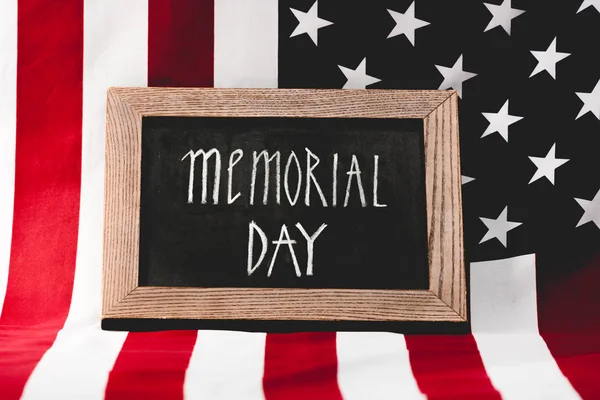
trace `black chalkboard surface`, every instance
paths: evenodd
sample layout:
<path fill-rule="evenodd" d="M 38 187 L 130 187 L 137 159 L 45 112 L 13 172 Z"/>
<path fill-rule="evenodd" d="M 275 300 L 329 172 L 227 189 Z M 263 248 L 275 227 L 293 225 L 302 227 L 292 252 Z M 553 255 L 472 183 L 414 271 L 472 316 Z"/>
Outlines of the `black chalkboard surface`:
<path fill-rule="evenodd" d="M 294 288 L 425 289 L 429 286 L 427 242 L 423 119 L 237 117 L 142 117 L 139 267 L 139 286 Z M 265 166 L 268 170 L 268 179 L 265 186 Z"/>

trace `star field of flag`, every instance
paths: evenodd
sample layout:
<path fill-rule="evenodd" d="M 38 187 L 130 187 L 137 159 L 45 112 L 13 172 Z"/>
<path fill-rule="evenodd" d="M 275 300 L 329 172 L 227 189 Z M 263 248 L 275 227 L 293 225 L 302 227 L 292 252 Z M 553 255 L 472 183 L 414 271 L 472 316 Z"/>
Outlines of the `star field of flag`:
<path fill-rule="evenodd" d="M 472 1 L 410 0 L 358 2 L 341 2 L 322 0 L 288 0 L 280 2 L 279 65 L 279 87 L 298 88 L 436 89 L 456 89 L 460 96 L 459 108 L 465 236 L 468 261 L 487 260 L 534 253 L 551 257 L 590 253 L 597 249 L 600 236 L 600 59 L 597 46 L 600 35 L 600 2 L 592 0 L 578 1 L 506 0 Z"/>

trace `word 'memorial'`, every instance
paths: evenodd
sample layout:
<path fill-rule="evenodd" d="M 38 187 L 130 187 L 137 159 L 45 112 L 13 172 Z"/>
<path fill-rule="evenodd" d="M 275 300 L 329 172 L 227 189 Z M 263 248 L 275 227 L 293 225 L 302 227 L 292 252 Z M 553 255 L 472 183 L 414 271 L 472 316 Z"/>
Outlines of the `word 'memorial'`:
<path fill-rule="evenodd" d="M 290 152 L 284 167 L 283 180 L 281 175 L 282 166 L 281 154 L 278 150 L 272 154 L 265 150 L 252 153 L 252 167 L 250 179 L 249 198 L 249 204 L 254 205 L 255 199 L 257 171 L 260 162 L 264 162 L 264 186 L 262 200 L 262 204 L 266 206 L 270 187 L 270 180 L 271 162 L 275 164 L 275 178 L 276 204 L 281 205 L 281 192 L 282 180 L 284 191 L 288 202 L 292 207 L 297 204 L 304 181 L 304 205 L 311 206 L 311 192 L 313 185 L 324 208 L 329 206 L 322 189 L 315 176 L 314 171 L 321 161 L 310 149 L 306 148 L 306 165 L 304 174 L 300 162 L 294 151 Z M 208 160 L 214 157 L 215 166 L 212 196 L 212 204 L 219 204 L 222 161 L 222 157 L 220 151 L 214 148 L 207 151 L 201 149 L 196 151 L 191 150 L 182 157 L 181 161 L 189 160 L 189 180 L 187 196 L 187 202 L 191 204 L 195 202 L 194 190 L 196 177 L 196 159 L 201 156 L 202 162 L 201 191 L 201 204 L 207 204 L 208 188 Z M 348 206 L 352 186 L 354 182 L 358 189 L 358 193 L 362 207 L 367 207 L 367 200 L 364 188 L 361 169 L 357 157 L 352 153 L 350 169 L 346 172 L 347 177 L 343 208 Z M 237 149 L 230 154 L 227 171 L 227 205 L 233 204 L 242 197 L 242 193 L 232 194 L 234 168 L 244 156 L 244 150 Z M 379 203 L 378 194 L 379 172 L 379 155 L 373 155 L 372 207 L 387 207 L 387 205 Z M 336 208 L 338 199 L 338 166 L 339 156 L 336 152 L 332 158 L 332 173 L 331 206 Z M 295 182 L 290 182 L 290 170 L 293 164 L 297 171 L 297 177 Z"/>

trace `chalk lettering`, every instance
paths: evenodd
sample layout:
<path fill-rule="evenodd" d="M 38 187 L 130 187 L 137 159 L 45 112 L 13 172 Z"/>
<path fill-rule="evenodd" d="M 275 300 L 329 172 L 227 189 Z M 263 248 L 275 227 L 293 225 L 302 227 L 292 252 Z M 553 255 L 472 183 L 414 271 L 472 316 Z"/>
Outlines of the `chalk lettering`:
<path fill-rule="evenodd" d="M 366 201 L 364 192 L 362 184 L 360 167 L 359 166 L 358 161 L 355 155 L 353 153 L 352 158 L 351 167 L 349 171 L 347 172 L 348 178 L 344 203 L 344 207 L 347 207 L 349 199 L 352 180 L 352 177 L 356 177 L 362 207 L 366 207 Z"/>
<path fill-rule="evenodd" d="M 387 207 L 387 205 L 385 204 L 379 204 L 378 201 L 378 183 L 379 157 L 378 155 L 374 155 L 374 162 L 373 183 L 373 206 L 376 207 Z"/>
<path fill-rule="evenodd" d="M 284 223 L 281 228 L 279 239 L 271 242 L 276 245 L 271 261 L 268 271 L 267 276 L 270 277 L 272 272 L 279 249 L 280 245 L 284 244 L 288 245 L 289 249 L 292 259 L 297 277 L 301 277 L 301 272 L 294 252 L 293 245 L 296 244 L 296 241 L 291 239 L 288 232 L 287 227 Z M 284 241 L 284 235 L 286 239 Z"/>
<path fill-rule="evenodd" d="M 258 154 L 258 157 L 256 151 L 253 152 L 253 166 L 252 170 L 251 181 L 250 204 L 253 206 L 254 202 L 255 184 L 256 180 L 257 166 L 261 159 L 261 157 L 264 161 L 264 180 L 263 203 L 266 206 L 268 197 L 269 187 L 270 170 L 269 166 L 271 161 L 275 159 L 276 165 L 276 203 L 280 205 L 280 152 L 278 151 L 274 153 L 270 158 L 268 153 L 265 149 Z"/>
<path fill-rule="evenodd" d="M 248 257 L 247 270 L 249 276 L 259 267 L 263 260 L 266 254 L 267 250 L 267 239 L 266 235 L 258 225 L 252 220 L 249 225 L 248 253 Z M 262 242 L 261 253 L 257 262 L 252 266 L 253 257 L 254 237 L 254 231 L 258 232 Z"/>
<path fill-rule="evenodd" d="M 284 170 L 282 171 L 282 155 L 281 151 L 270 152 L 266 150 L 252 151 L 253 157 L 249 187 L 250 205 L 254 205 L 257 194 L 257 177 L 259 166 L 263 161 L 264 169 L 264 185 L 262 185 L 262 205 L 267 205 L 271 187 L 275 184 L 275 204 L 281 205 L 282 180 L 286 197 L 291 206 L 296 206 L 302 189 L 304 192 L 304 205 L 311 207 L 311 190 L 315 189 L 320 200 L 320 205 L 328 208 L 328 202 L 322 188 L 331 194 L 331 207 L 337 207 L 338 201 L 338 171 L 340 159 L 338 153 L 332 153 L 331 189 L 320 184 L 314 172 L 321 162 L 320 158 L 306 146 L 306 171 L 304 171 L 295 152 L 290 150 Z M 212 196 L 212 204 L 218 204 L 220 185 L 221 173 L 221 154 L 218 149 L 214 148 L 207 151 L 201 149 L 197 151 L 191 150 L 182 157 L 181 162 L 189 158 L 189 174 L 187 202 L 191 204 L 194 200 L 195 177 L 196 161 L 197 157 L 202 156 L 202 194 L 201 203 L 206 205 L 208 193 L 208 163 L 210 158 L 214 156 L 215 166 Z M 372 206 L 376 208 L 384 208 L 389 206 L 379 198 L 380 158 L 377 154 L 373 155 L 372 187 L 365 188 L 362 178 L 363 172 L 356 155 L 352 153 L 350 167 L 346 173 L 347 177 L 343 207 L 348 207 L 354 184 L 357 188 L 360 201 L 362 207 L 367 207 L 367 200 L 365 196 L 365 189 L 372 189 Z M 244 190 L 233 193 L 234 170 L 244 156 L 244 151 L 236 148 L 229 156 L 227 172 L 227 204 L 230 205 L 242 197 Z M 296 168 L 296 181 L 290 174 L 293 163 Z M 307 180 L 303 188 L 303 178 Z"/>
<path fill-rule="evenodd" d="M 284 173 L 284 187 L 288 201 L 289 201 L 290 205 L 294 206 L 298 199 L 301 187 L 302 179 L 302 173 L 300 165 L 297 157 L 294 151 L 292 151 L 289 156 L 286 165 Z M 292 158 L 295 160 L 298 175 L 296 192 L 292 201 L 290 194 L 289 189 L 289 169 L 291 164 Z"/>
<path fill-rule="evenodd" d="M 317 167 L 320 162 L 319 158 L 307 148 L 305 148 L 307 155 L 307 163 L 306 182 L 305 199 L 305 203 L 308 207 L 310 204 L 310 196 L 311 182 L 314 183 L 316 189 L 322 201 L 323 207 L 327 207 L 327 203 L 322 191 L 312 171 Z M 311 166 L 311 159 L 317 160 Z"/>
<path fill-rule="evenodd" d="M 314 247 L 314 243 L 317 238 L 327 225 L 324 222 L 313 235 L 309 236 L 301 224 L 297 222 L 296 227 L 301 233 L 307 241 L 307 264 L 306 275 L 313 276 L 313 269 Z"/>
<path fill-rule="evenodd" d="M 232 199 L 232 188 L 233 172 L 233 168 L 240 160 L 243 156 L 243 150 L 237 149 L 233 152 L 232 152 L 229 158 L 228 177 L 228 195 L 227 200 L 229 205 L 236 201 L 236 199 L 240 197 L 242 193 L 238 192 Z M 237 158 L 233 159 L 237 154 Z"/>
<path fill-rule="evenodd" d="M 193 203 L 194 185 L 195 158 L 201 155 L 203 156 L 202 173 L 202 196 L 201 203 L 206 205 L 207 189 L 207 178 L 208 160 L 211 156 L 215 155 L 215 177 L 213 187 L 213 204 L 218 204 L 219 191 L 221 168 L 221 157 L 219 152 L 215 147 L 207 152 L 202 149 L 195 152 L 192 150 L 184 155 L 181 160 L 182 161 L 189 156 L 190 160 L 190 167 L 188 191 L 188 203 Z"/>
<path fill-rule="evenodd" d="M 333 154 L 333 166 L 332 179 L 333 177 L 332 184 L 332 206 L 336 208 L 337 202 L 337 179 L 338 157 L 338 153 Z"/>

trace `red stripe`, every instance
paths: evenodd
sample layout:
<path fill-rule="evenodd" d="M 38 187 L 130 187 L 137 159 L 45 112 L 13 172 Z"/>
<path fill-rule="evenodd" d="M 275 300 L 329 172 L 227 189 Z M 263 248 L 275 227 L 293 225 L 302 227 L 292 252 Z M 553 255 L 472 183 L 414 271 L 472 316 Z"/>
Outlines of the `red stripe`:
<path fill-rule="evenodd" d="M 318 333 L 278 334 L 268 334 L 266 339 L 264 375 L 263 382 L 264 393 L 267 400 L 303 400 L 308 399 L 315 400 L 322 399 L 333 400 L 342 398 L 337 382 L 337 374 L 336 333 Z"/>
<path fill-rule="evenodd" d="M 212 0 L 149 0 L 148 51 L 148 86 L 213 86 L 214 5 Z M 131 398 L 160 399 L 182 399 L 185 375 L 197 336 L 197 331 L 130 332 L 109 376 L 106 391 L 106 400 Z"/>
<path fill-rule="evenodd" d="M 578 251 L 573 251 L 570 255 L 554 257 L 547 256 L 545 260 L 541 254 L 537 261 L 538 269 L 538 308 L 539 328 L 542 336 L 562 372 L 583 399 L 600 399 L 600 322 L 600 292 L 597 287 L 600 280 L 600 253 L 586 256 L 578 255 Z"/>
<path fill-rule="evenodd" d="M 17 108 L 16 123 L 15 187 L 13 229 L 8 283 L 3 312 L 0 318 L 0 385 L 3 399 L 15 399 L 19 397 L 27 380 L 39 360 L 52 344 L 58 331 L 64 324 L 70 305 L 74 278 L 78 228 L 81 172 L 83 45 L 83 0 L 54 1 L 44 0 L 19 0 L 18 7 Z"/>
<path fill-rule="evenodd" d="M 183 382 L 190 357 L 197 335 L 197 331 L 165 331 L 161 332 L 133 332 L 129 333 L 120 353 L 110 374 L 106 390 L 106 398 L 111 400 L 141 398 L 149 400 L 176 399 L 183 399 Z"/>
<path fill-rule="evenodd" d="M 493 386 L 486 372 L 475 341 L 472 335 L 441 336 L 433 335 L 405 336 L 412 369 L 420 390 L 431 400 L 440 399 L 501 399 L 500 395 Z"/>
<path fill-rule="evenodd" d="M 213 86 L 214 35 L 214 7 L 213 0 L 149 0 L 149 47 L 148 52 L 149 86 L 172 86 L 209 87 Z"/>

